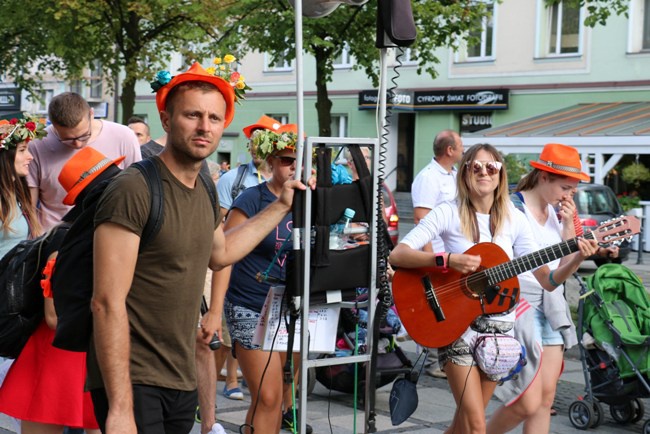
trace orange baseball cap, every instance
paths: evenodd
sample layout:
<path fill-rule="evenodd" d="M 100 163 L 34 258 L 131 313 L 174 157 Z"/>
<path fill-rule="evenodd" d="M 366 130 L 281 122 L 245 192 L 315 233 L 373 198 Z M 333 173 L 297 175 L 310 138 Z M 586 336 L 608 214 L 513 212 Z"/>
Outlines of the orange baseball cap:
<path fill-rule="evenodd" d="M 195 62 L 186 72 L 176 75 L 166 84 L 156 91 L 156 102 L 158 110 L 162 111 L 166 110 L 166 100 L 169 93 L 173 88 L 182 83 L 190 81 L 200 81 L 209 83 L 215 85 L 226 101 L 225 128 L 231 123 L 234 117 L 235 107 L 235 92 L 231 84 L 222 78 L 208 73 L 198 62 Z"/>

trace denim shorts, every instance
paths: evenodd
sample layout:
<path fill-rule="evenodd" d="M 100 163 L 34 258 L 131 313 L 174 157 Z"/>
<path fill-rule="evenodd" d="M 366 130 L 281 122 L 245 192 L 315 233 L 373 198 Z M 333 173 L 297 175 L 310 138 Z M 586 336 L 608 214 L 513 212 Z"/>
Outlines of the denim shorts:
<path fill-rule="evenodd" d="M 541 342 L 543 346 L 560 345 L 564 345 L 564 341 L 560 332 L 553 330 L 541 309 L 534 308 L 535 320 L 535 335 L 536 341 Z"/>
<path fill-rule="evenodd" d="M 224 313 L 229 331 L 234 354 L 234 343 L 237 342 L 244 348 L 250 350 L 260 349 L 260 345 L 253 345 L 253 339 L 260 315 L 261 314 L 245 307 L 234 305 L 226 298 L 224 302 Z"/>

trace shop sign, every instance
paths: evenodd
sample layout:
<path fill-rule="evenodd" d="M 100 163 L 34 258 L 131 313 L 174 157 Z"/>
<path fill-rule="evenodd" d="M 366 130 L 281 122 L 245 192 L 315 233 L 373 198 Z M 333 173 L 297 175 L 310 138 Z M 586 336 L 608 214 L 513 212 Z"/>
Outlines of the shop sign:
<path fill-rule="evenodd" d="M 387 102 L 387 106 L 397 109 L 418 111 L 439 110 L 503 110 L 508 109 L 509 89 L 460 89 L 458 90 L 446 90 L 436 91 L 432 90 L 422 91 L 395 91 L 395 96 L 393 104 Z M 378 99 L 376 90 L 364 90 L 359 93 L 359 109 L 375 109 Z"/>
<path fill-rule="evenodd" d="M 492 112 L 480 112 L 478 113 L 465 113 L 461 114 L 460 119 L 460 129 L 461 133 L 469 133 L 478 131 L 492 127 Z"/>

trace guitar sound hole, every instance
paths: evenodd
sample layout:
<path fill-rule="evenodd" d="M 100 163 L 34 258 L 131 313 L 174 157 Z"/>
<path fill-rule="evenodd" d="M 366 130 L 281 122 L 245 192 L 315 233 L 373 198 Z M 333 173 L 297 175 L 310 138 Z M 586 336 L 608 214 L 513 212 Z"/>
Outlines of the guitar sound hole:
<path fill-rule="evenodd" d="M 469 297 L 474 298 L 478 298 L 484 295 L 486 290 L 489 285 L 487 276 L 483 273 L 478 272 L 469 276 L 463 280 L 462 291 Z"/>

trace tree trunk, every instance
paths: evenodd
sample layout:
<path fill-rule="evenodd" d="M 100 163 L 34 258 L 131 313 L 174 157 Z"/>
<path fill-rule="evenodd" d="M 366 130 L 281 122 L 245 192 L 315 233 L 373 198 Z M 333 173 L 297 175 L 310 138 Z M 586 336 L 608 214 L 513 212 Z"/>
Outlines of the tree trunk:
<path fill-rule="evenodd" d="M 121 105 L 122 103 L 122 124 L 126 125 L 129 118 L 133 115 L 136 95 L 135 90 L 136 81 L 134 79 L 127 76 L 124 80 L 122 84 Z"/>
<path fill-rule="evenodd" d="M 316 79 L 317 99 L 315 105 L 317 112 L 319 129 L 317 134 L 322 137 L 331 137 L 331 116 L 332 102 L 329 100 L 328 95 L 326 73 L 328 54 L 321 50 L 315 50 L 316 64 Z"/>

